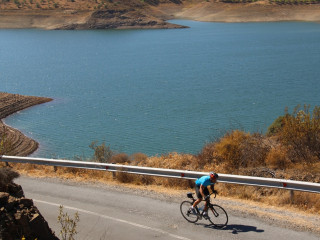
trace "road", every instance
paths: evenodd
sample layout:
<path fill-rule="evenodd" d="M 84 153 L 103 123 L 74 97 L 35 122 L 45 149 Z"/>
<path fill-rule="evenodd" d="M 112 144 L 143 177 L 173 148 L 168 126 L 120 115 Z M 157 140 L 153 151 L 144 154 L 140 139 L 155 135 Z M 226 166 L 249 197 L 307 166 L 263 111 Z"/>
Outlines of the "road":
<path fill-rule="evenodd" d="M 24 177 L 20 177 L 14 181 L 21 185 L 27 198 L 33 199 L 35 204 L 48 222 L 50 227 L 54 230 L 59 237 L 60 226 L 57 222 L 57 218 L 59 211 L 59 206 L 63 205 L 66 212 L 71 216 L 77 211 L 80 216 L 80 221 L 77 229 L 78 233 L 76 239 L 87 240 L 91 239 L 106 240 L 123 240 L 127 239 L 134 240 L 147 240 L 151 239 L 164 240 L 173 240 L 210 239 L 215 240 L 224 239 L 240 239 L 251 240 L 264 239 L 268 240 L 273 239 L 290 239 L 319 240 L 319 236 L 308 232 L 301 232 L 290 229 L 282 228 L 275 224 L 269 224 L 257 218 L 242 217 L 237 215 L 232 215 L 229 211 L 229 223 L 227 227 L 223 229 L 216 229 L 207 225 L 208 221 L 202 220 L 195 224 L 189 223 L 181 217 L 178 200 L 163 199 L 159 199 L 149 196 L 140 191 L 129 191 L 119 190 L 115 187 L 105 186 L 101 184 L 90 184 L 66 182 L 55 179 L 36 179 Z"/>

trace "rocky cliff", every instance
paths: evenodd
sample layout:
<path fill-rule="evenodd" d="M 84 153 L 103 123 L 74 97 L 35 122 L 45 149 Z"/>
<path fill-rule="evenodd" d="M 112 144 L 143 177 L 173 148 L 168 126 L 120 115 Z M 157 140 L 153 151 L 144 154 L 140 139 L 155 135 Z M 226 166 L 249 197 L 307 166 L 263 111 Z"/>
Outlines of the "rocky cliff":
<path fill-rule="evenodd" d="M 49 227 L 48 224 L 39 211 L 36 206 L 34 206 L 32 199 L 25 198 L 21 185 L 14 184 L 13 179 L 18 177 L 20 175 L 9 168 L 0 168 L 0 239 L 5 240 L 13 240 L 25 238 L 26 239 L 51 240 L 58 240 L 58 239 Z"/>
<path fill-rule="evenodd" d="M 55 29 L 71 30 L 78 29 L 142 29 L 146 28 L 150 29 L 155 28 L 159 28 L 163 29 L 168 28 L 183 28 L 183 26 L 178 25 L 169 23 L 161 19 L 133 9 L 106 9 L 102 10 L 99 10 L 92 12 L 86 21 L 78 23 L 66 23 L 60 26 L 56 26 Z"/>

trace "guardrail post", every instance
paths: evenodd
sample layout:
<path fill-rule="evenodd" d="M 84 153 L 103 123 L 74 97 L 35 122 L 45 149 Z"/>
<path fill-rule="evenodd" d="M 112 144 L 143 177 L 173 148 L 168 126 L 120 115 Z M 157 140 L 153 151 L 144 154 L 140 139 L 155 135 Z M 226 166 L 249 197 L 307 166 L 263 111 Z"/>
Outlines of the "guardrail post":
<path fill-rule="evenodd" d="M 292 190 L 290 190 L 290 201 L 292 204 L 294 196 L 294 191 Z"/>

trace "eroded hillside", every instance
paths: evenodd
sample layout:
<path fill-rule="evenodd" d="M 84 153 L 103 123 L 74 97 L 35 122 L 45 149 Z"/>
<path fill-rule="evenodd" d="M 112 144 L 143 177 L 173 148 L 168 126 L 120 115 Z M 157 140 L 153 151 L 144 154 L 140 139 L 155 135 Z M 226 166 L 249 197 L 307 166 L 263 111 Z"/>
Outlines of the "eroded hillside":
<path fill-rule="evenodd" d="M 11 127 L 5 125 L 1 120 L 2 119 L 14 113 L 29 107 L 39 104 L 47 102 L 53 99 L 43 97 L 23 96 L 23 95 L 0 92 L 0 150 L 0 155 L 7 155 L 26 156 L 34 152 L 38 147 L 38 143 L 34 140 L 28 137 L 23 134 L 18 130 Z"/>
<path fill-rule="evenodd" d="M 250 1 L 244 0 L 146 0 L 124 0 L 120 1 L 110 0 L 3 0 L 0 6 L 0 28 L 31 28 L 54 29 L 117 29 L 148 28 L 174 28 L 183 27 L 165 22 L 169 19 L 187 19 L 199 21 L 240 22 L 281 21 L 320 21 L 320 7 L 319 0 L 254 0 Z"/>

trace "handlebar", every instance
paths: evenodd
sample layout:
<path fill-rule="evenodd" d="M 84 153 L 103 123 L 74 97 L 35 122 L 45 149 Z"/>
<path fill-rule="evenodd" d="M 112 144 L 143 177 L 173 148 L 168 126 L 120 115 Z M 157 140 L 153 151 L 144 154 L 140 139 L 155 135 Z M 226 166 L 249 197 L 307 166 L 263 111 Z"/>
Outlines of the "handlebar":
<path fill-rule="evenodd" d="M 202 201 L 208 201 L 209 200 L 210 202 L 210 197 L 213 193 L 214 194 L 214 198 L 216 198 L 217 192 L 215 191 L 206 196 L 204 200 Z"/>

